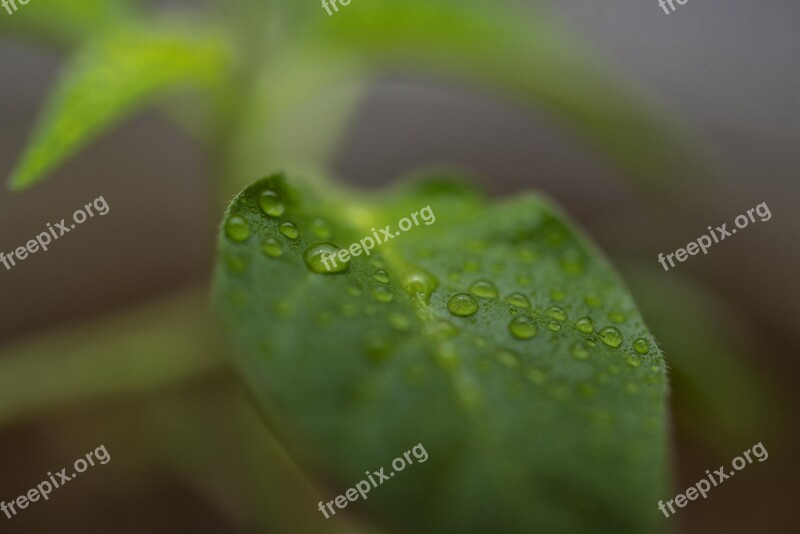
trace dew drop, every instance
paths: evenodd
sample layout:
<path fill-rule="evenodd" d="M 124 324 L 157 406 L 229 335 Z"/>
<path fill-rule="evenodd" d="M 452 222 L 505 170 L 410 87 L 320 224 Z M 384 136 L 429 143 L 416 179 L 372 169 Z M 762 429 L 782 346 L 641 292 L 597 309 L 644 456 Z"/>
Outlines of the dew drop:
<path fill-rule="evenodd" d="M 478 304 L 474 297 L 466 293 L 459 293 L 452 296 L 449 300 L 447 306 L 451 314 L 462 317 L 466 317 L 475 314 L 478 310 Z"/>
<path fill-rule="evenodd" d="M 593 332 L 593 324 L 590 318 L 584 317 L 579 319 L 575 322 L 575 326 L 578 331 L 585 334 L 589 334 Z"/>
<path fill-rule="evenodd" d="M 329 258 L 330 255 L 336 255 L 341 249 L 335 245 L 330 243 L 321 243 L 312 246 L 305 251 L 304 255 L 304 259 L 307 266 L 312 272 L 322 274 L 330 274 L 346 272 L 349 268 L 349 262 L 343 262 L 336 258 L 334 262 L 332 258 L 327 261 L 328 265 L 326 266 L 323 260 Z"/>
<path fill-rule="evenodd" d="M 286 237 L 293 240 L 299 238 L 299 231 L 296 226 L 292 223 L 287 221 L 279 225 L 279 231 Z"/>
<path fill-rule="evenodd" d="M 355 315 L 357 311 L 356 305 L 352 302 L 345 302 L 340 306 L 339 310 L 341 314 L 346 317 L 351 317 Z"/>
<path fill-rule="evenodd" d="M 511 320 L 509 324 L 509 330 L 512 335 L 518 339 L 522 339 L 524 340 L 532 338 L 537 335 L 538 329 L 531 319 L 525 316 L 520 316 Z"/>
<path fill-rule="evenodd" d="M 637 368 L 641 366 L 642 362 L 643 361 L 639 358 L 634 356 L 629 356 L 627 359 L 627 364 L 632 367 Z"/>
<path fill-rule="evenodd" d="M 480 270 L 480 265 L 477 261 L 473 260 L 469 260 L 464 264 L 464 268 L 465 272 L 476 272 Z"/>
<path fill-rule="evenodd" d="M 609 326 L 604 328 L 598 333 L 601 341 L 606 345 L 610 347 L 615 348 L 619 347 L 622 343 L 623 337 L 621 333 L 617 328 Z"/>
<path fill-rule="evenodd" d="M 509 295 L 505 298 L 505 302 L 511 305 L 516 306 L 520 308 L 530 308 L 530 303 L 528 299 L 523 294 L 519 293 L 514 293 Z"/>
<path fill-rule="evenodd" d="M 490 281 L 485 279 L 481 279 L 474 282 L 469 288 L 469 292 L 476 297 L 490 299 L 497 298 L 498 294 L 498 288 Z"/>
<path fill-rule="evenodd" d="M 259 197 L 259 205 L 264 213 L 272 217 L 280 217 L 285 211 L 285 207 L 276 193 L 271 190 L 264 190 Z"/>
<path fill-rule="evenodd" d="M 649 345 L 648 341 L 643 338 L 637 338 L 633 343 L 633 347 L 636 352 L 643 355 L 649 353 Z"/>
<path fill-rule="evenodd" d="M 604 303 L 598 294 L 594 292 L 590 292 L 585 295 L 584 300 L 586 304 L 590 307 L 595 308 L 599 307 Z"/>
<path fill-rule="evenodd" d="M 458 334 L 459 330 L 454 324 L 446 320 L 437 320 L 437 321 L 426 323 L 423 329 L 424 335 L 439 336 L 447 338 L 453 337 Z"/>
<path fill-rule="evenodd" d="M 237 273 L 241 273 L 245 271 L 247 266 L 246 262 L 242 259 L 238 257 L 228 257 L 226 263 L 228 269 L 232 272 Z"/>
<path fill-rule="evenodd" d="M 272 238 L 268 238 L 261 243 L 261 249 L 264 254 L 270 257 L 276 258 L 281 256 L 283 252 L 282 248 L 279 242 Z"/>
<path fill-rule="evenodd" d="M 553 306 L 548 308 L 545 313 L 550 317 L 559 321 L 564 321 L 567 319 L 567 315 L 565 311 L 561 308 L 557 306 Z"/>
<path fill-rule="evenodd" d="M 517 257 L 522 261 L 528 263 L 532 263 L 537 259 L 537 255 L 536 251 L 530 248 L 520 248 L 516 250 Z"/>
<path fill-rule="evenodd" d="M 550 321 L 549 321 L 547 325 L 548 329 L 554 332 L 557 332 L 561 330 L 561 325 L 558 321 L 552 320 Z"/>
<path fill-rule="evenodd" d="M 385 340 L 376 334 L 369 334 L 366 338 L 365 345 L 366 353 L 370 361 L 377 364 L 383 362 L 389 355 L 389 347 Z"/>
<path fill-rule="evenodd" d="M 550 292 L 550 296 L 552 300 L 557 301 L 562 301 L 565 299 L 566 295 L 563 289 L 561 288 L 553 288 Z"/>
<path fill-rule="evenodd" d="M 371 292 L 371 294 L 374 300 L 381 303 L 390 303 L 393 299 L 393 294 L 386 288 L 382 286 L 379 286 L 374 288 Z"/>
<path fill-rule="evenodd" d="M 228 238 L 236 242 L 243 242 L 250 236 L 250 228 L 248 223 L 243 217 L 234 215 L 228 218 L 225 225 L 225 232 Z"/>
<path fill-rule="evenodd" d="M 383 270 L 378 270 L 373 275 L 374 279 L 383 284 L 385 284 L 389 282 L 389 275 Z"/>
<path fill-rule="evenodd" d="M 624 314 L 618 311 L 613 311 L 609 312 L 608 317 L 611 321 L 619 324 L 624 322 L 626 318 Z"/>
<path fill-rule="evenodd" d="M 526 275 L 518 275 L 516 278 L 516 282 L 522 286 L 525 287 L 529 286 L 532 282 L 530 276 Z"/>
<path fill-rule="evenodd" d="M 406 292 L 412 296 L 421 295 L 427 303 L 430 299 L 431 295 L 438 286 L 438 280 L 430 274 L 420 269 L 418 269 L 402 277 L 402 286 Z"/>

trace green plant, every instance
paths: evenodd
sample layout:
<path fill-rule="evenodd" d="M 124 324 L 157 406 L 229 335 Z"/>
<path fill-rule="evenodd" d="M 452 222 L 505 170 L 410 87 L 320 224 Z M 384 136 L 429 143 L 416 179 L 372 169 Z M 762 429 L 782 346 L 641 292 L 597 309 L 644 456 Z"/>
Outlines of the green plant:
<path fill-rule="evenodd" d="M 377 515 L 419 530 L 541 529 L 582 532 L 601 526 L 618 532 L 656 530 L 650 508 L 665 481 L 665 372 L 662 357 L 625 289 L 602 257 L 550 203 L 529 195 L 495 207 L 467 187 L 437 180 L 423 181 L 376 198 L 307 177 L 321 175 L 362 87 L 375 75 L 389 68 L 447 77 L 492 89 L 561 119 L 625 172 L 630 181 L 657 186 L 677 171 L 676 154 L 692 154 L 655 106 L 586 54 L 545 14 L 477 1 L 369 1 L 335 19 L 300 2 L 212 2 L 212 15 L 144 12 L 131 2 L 106 0 L 38 1 L 36 6 L 0 20 L 0 30 L 42 37 L 73 52 L 8 186 L 18 191 L 31 187 L 82 147 L 137 110 L 155 103 L 207 148 L 217 175 L 220 204 L 255 176 L 283 167 L 290 179 L 273 177 L 244 189 L 227 211 L 246 219 L 252 235 L 242 244 L 221 238 L 216 296 L 241 368 L 262 406 L 279 422 L 295 454 L 309 446 L 317 453 L 310 472 L 346 477 L 423 438 L 440 465 L 399 479 L 370 501 Z M 385 288 L 370 277 L 375 268 L 367 258 L 354 259 L 347 273 L 328 277 L 307 271 L 302 255 L 312 244 L 311 220 L 325 218 L 338 245 L 357 240 L 381 217 L 388 223 L 427 204 L 434 204 L 440 222 L 375 253 L 392 276 Z M 57 392 L 15 392 L 0 413 L 9 418 L 47 405 L 180 379 L 222 364 L 202 356 L 173 367 L 152 361 L 140 380 L 101 384 L 76 380 Z M 137 360 L 144 350 L 163 351 L 161 340 L 169 337 L 180 354 L 193 354 L 198 340 L 175 334 L 186 322 L 164 325 L 161 319 L 141 328 L 152 334 L 137 350 L 112 352 L 123 361 Z M 494 281 L 498 299 L 478 299 L 480 311 L 471 319 L 450 316 L 446 301 L 480 277 Z M 267 185 L 279 192 L 302 236 L 289 241 L 258 208 L 256 195 Z M 37 359 L 36 363 L 75 379 L 107 350 L 73 360 Z M 310 129 L 301 109 L 307 101 L 323 92 L 332 95 Z M 517 340 L 509 330 L 514 309 L 528 333 L 538 330 L 533 339 Z M 189 314 L 187 305 L 170 307 L 170 313 L 205 329 L 207 318 Z M 264 256 L 261 240 L 276 239 L 284 251 L 280 259 Z M 532 306 L 514 306 L 501 299 L 512 292 L 524 292 Z M 13 373 L 0 376 L 28 376 L 32 367 L 20 359 Z M 404 279 L 416 273 L 423 298 Z M 369 302 L 380 287 L 391 303 Z M 129 348 L 131 340 L 123 335 L 110 341 Z M 348 303 L 359 309 L 357 319 L 346 316 Z M 428 487 L 436 488 L 437 501 L 425 498 Z M 347 285 L 363 293 L 358 297 L 347 295 Z M 446 518 L 452 506 L 462 516 Z M 272 414 L 270 398 L 282 408 Z"/>

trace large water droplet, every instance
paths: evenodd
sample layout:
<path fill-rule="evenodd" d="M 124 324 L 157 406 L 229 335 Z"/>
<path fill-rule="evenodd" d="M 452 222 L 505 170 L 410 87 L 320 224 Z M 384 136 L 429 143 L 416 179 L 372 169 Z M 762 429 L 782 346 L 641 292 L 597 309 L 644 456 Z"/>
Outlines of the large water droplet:
<path fill-rule="evenodd" d="M 225 224 L 225 232 L 228 238 L 236 242 L 243 242 L 250 236 L 250 227 L 246 220 L 240 216 L 235 215 L 230 217 L 229 217 Z"/>
<path fill-rule="evenodd" d="M 498 294 L 498 289 L 490 280 L 481 279 L 474 282 L 469 288 L 470 293 L 479 298 L 497 298 Z"/>
<path fill-rule="evenodd" d="M 385 284 L 389 282 L 389 275 L 383 270 L 379 270 L 374 273 L 374 279 L 381 283 Z"/>
<path fill-rule="evenodd" d="M 349 269 L 349 262 L 343 262 L 336 258 L 330 257 L 336 255 L 341 249 L 335 245 L 330 243 L 321 243 L 312 246 L 305 251 L 304 256 L 305 263 L 312 272 L 323 274 L 343 273 Z M 327 259 L 327 266 L 325 260 Z"/>
<path fill-rule="evenodd" d="M 264 213 L 272 217 L 280 217 L 285 211 L 285 207 L 276 193 L 270 190 L 264 190 L 259 197 L 259 205 Z"/>
<path fill-rule="evenodd" d="M 641 366 L 642 362 L 643 361 L 639 358 L 631 355 L 627 357 L 627 364 L 632 367 L 637 368 Z"/>
<path fill-rule="evenodd" d="M 515 337 L 519 339 L 529 339 L 535 337 L 538 331 L 536 326 L 532 320 L 525 316 L 520 316 L 511 320 L 509 324 L 509 332 Z"/>
<path fill-rule="evenodd" d="M 512 293 L 505 298 L 505 302 L 511 305 L 521 308 L 530 308 L 530 301 L 523 294 L 519 293 Z"/>
<path fill-rule="evenodd" d="M 283 253 L 282 247 L 279 242 L 272 238 L 266 238 L 261 244 L 261 249 L 264 254 L 268 256 L 273 258 L 280 257 Z"/>
<path fill-rule="evenodd" d="M 643 338 L 637 338 L 633 343 L 633 347 L 636 352 L 643 355 L 649 353 L 649 344 L 647 340 Z"/>
<path fill-rule="evenodd" d="M 292 223 L 287 221 L 279 225 L 279 231 L 286 237 L 290 239 L 297 239 L 299 236 L 299 231 L 296 226 Z"/>
<path fill-rule="evenodd" d="M 567 315 L 565 311 L 561 308 L 557 306 L 553 306 L 548 308 L 545 313 L 550 317 L 559 321 L 564 321 L 567 319 Z"/>
<path fill-rule="evenodd" d="M 598 334 L 602 342 L 606 345 L 610 347 L 615 348 L 619 347 L 622 343 L 623 337 L 621 333 L 617 328 L 609 326 L 604 328 L 600 330 Z"/>
<path fill-rule="evenodd" d="M 479 307 L 477 302 L 474 297 L 466 293 L 459 293 L 452 296 L 449 300 L 447 306 L 451 314 L 462 317 L 470 316 L 476 313 Z"/>
<path fill-rule="evenodd" d="M 578 331 L 585 334 L 589 334 L 593 332 L 593 324 L 590 318 L 584 317 L 579 319 L 575 322 L 575 326 Z"/>
<path fill-rule="evenodd" d="M 431 295 L 438 286 L 438 280 L 428 273 L 420 269 L 418 269 L 402 277 L 402 285 L 405 291 L 412 296 L 421 295 L 427 303 L 430 299 Z"/>

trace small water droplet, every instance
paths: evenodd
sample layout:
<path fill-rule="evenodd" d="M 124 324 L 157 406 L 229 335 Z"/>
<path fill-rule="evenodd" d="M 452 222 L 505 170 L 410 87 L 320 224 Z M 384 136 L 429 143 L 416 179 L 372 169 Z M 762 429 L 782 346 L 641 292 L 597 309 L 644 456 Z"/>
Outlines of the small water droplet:
<path fill-rule="evenodd" d="M 643 338 L 637 338 L 633 343 L 633 347 L 636 352 L 643 355 L 649 353 L 649 345 L 648 341 Z"/>
<path fill-rule="evenodd" d="M 321 243 L 312 246 L 305 251 L 304 255 L 304 259 L 307 266 L 312 272 L 320 274 L 332 274 L 346 272 L 349 268 L 349 262 L 343 262 L 336 258 L 335 260 L 329 257 L 337 254 L 341 249 L 335 245 L 330 243 Z"/>
<path fill-rule="evenodd" d="M 247 265 L 245 261 L 241 258 L 237 257 L 228 257 L 226 262 L 228 269 L 232 272 L 237 273 L 241 273 L 245 271 Z"/>
<path fill-rule="evenodd" d="M 461 274 L 457 272 L 453 271 L 448 274 L 448 278 L 452 281 L 454 282 L 458 282 L 460 280 Z"/>
<path fill-rule="evenodd" d="M 479 252 L 484 250 L 489 246 L 486 242 L 474 240 L 470 241 L 465 245 L 468 250 Z"/>
<path fill-rule="evenodd" d="M 393 294 L 386 288 L 382 286 L 374 287 L 371 293 L 374 300 L 381 303 L 390 303 L 393 299 Z"/>
<path fill-rule="evenodd" d="M 285 207 L 276 192 L 269 190 L 264 190 L 259 197 L 259 205 L 264 213 L 272 217 L 280 217 L 285 211 Z"/>
<path fill-rule="evenodd" d="M 619 324 L 624 322 L 626 318 L 624 314 L 618 311 L 613 311 L 609 312 L 608 317 L 611 321 Z"/>
<path fill-rule="evenodd" d="M 547 323 L 547 325 L 548 329 L 554 332 L 557 332 L 561 330 L 561 325 L 558 321 L 552 320 Z"/>
<path fill-rule="evenodd" d="M 402 280 L 402 286 L 406 292 L 412 296 L 420 295 L 424 298 L 425 302 L 429 302 L 430 298 L 434 291 L 438 286 L 439 282 L 434 276 L 418 268 L 417 270 L 405 275 Z"/>
<path fill-rule="evenodd" d="M 350 317 L 354 316 L 357 311 L 356 305 L 352 302 L 344 302 L 340 307 L 340 312 L 343 316 Z"/>
<path fill-rule="evenodd" d="M 589 398 L 594 396 L 596 392 L 595 387 L 589 384 L 583 383 L 579 385 L 578 390 L 580 395 L 585 398 Z"/>
<path fill-rule="evenodd" d="M 389 282 L 389 275 L 383 270 L 378 270 L 373 275 L 374 279 L 381 283 L 385 284 Z"/>
<path fill-rule="evenodd" d="M 571 353 L 574 358 L 581 361 L 587 360 L 590 356 L 589 352 L 582 344 L 578 342 L 573 345 L 571 349 Z"/>
<path fill-rule="evenodd" d="M 531 319 L 525 316 L 520 316 L 511 320 L 509 324 L 509 331 L 516 338 L 524 340 L 532 338 L 537 335 L 538 329 Z"/>
<path fill-rule="evenodd" d="M 264 254 L 270 257 L 276 258 L 281 256 L 283 252 L 282 248 L 279 242 L 272 238 L 268 238 L 261 242 L 261 249 Z"/>
<path fill-rule="evenodd" d="M 505 298 L 505 302 L 511 305 L 521 308 L 530 308 L 530 301 L 523 294 L 519 293 L 512 293 Z"/>
<path fill-rule="evenodd" d="M 600 330 L 598 334 L 602 342 L 606 345 L 610 347 L 615 348 L 619 347 L 622 343 L 623 337 L 621 333 L 617 328 L 609 326 L 604 328 Z"/>
<path fill-rule="evenodd" d="M 474 297 L 466 293 L 459 293 L 452 296 L 449 300 L 447 306 L 451 314 L 462 317 L 470 316 L 476 313 L 479 307 L 477 302 Z"/>
<path fill-rule="evenodd" d="M 481 279 L 474 282 L 469 288 L 470 293 L 477 297 L 490 299 L 497 298 L 498 294 L 498 289 L 490 280 Z"/>
<path fill-rule="evenodd" d="M 590 318 L 584 317 L 579 319 L 575 322 L 575 326 L 578 331 L 585 334 L 589 334 L 593 332 L 593 324 Z"/>
<path fill-rule="evenodd" d="M 596 292 L 590 292 L 585 295 L 584 300 L 586 304 L 590 307 L 595 308 L 600 307 L 603 303 L 602 299 Z"/>
<path fill-rule="evenodd" d="M 375 305 L 371 304 L 366 304 L 368 305 L 365 305 L 363 310 L 365 315 L 369 316 L 373 316 L 377 314 L 377 309 Z"/>
<path fill-rule="evenodd" d="M 634 383 L 629 382 L 625 384 L 625 389 L 627 393 L 633 395 L 637 394 L 637 393 L 639 389 L 638 385 Z"/>
<path fill-rule="evenodd" d="M 292 223 L 287 221 L 279 225 L 279 231 L 286 237 L 293 240 L 299 238 L 299 231 L 296 226 Z"/>
<path fill-rule="evenodd" d="M 517 366 L 519 362 L 516 354 L 511 351 L 505 350 L 501 350 L 496 353 L 496 357 L 500 363 L 509 368 L 513 368 Z"/>
<path fill-rule="evenodd" d="M 558 287 L 557 288 L 553 288 L 550 292 L 550 296 L 553 301 L 562 301 L 564 300 L 566 296 L 565 292 L 562 288 Z"/>
<path fill-rule="evenodd" d="M 311 231 L 317 238 L 325 240 L 331 238 L 332 232 L 326 220 L 321 218 L 317 218 L 312 221 L 311 226 Z"/>
<path fill-rule="evenodd" d="M 409 319 L 403 314 L 398 312 L 394 312 L 389 315 L 388 319 L 391 326 L 395 329 L 399 331 L 407 331 L 411 328 L 411 323 Z"/>
<path fill-rule="evenodd" d="M 632 367 L 637 368 L 641 366 L 642 362 L 643 361 L 639 358 L 631 355 L 632 356 L 628 356 L 627 360 L 627 364 Z"/>
<path fill-rule="evenodd" d="M 557 306 L 553 306 L 548 308 L 545 313 L 550 317 L 559 321 L 564 321 L 567 319 L 567 315 L 565 311 L 561 308 Z"/>
<path fill-rule="evenodd" d="M 243 242 L 250 236 L 250 227 L 246 220 L 240 216 L 235 215 L 228 218 L 225 225 L 225 232 L 228 238 L 236 242 Z"/>

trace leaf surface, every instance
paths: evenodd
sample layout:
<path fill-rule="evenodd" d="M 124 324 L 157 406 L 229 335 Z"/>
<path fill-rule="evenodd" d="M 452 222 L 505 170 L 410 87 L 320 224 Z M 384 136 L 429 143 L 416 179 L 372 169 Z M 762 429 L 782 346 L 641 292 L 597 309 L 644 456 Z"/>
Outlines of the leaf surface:
<path fill-rule="evenodd" d="M 348 507 L 351 511 L 371 514 L 388 527 L 417 532 L 651 532 L 661 528 L 656 502 L 665 495 L 665 367 L 663 357 L 624 286 L 601 255 L 550 203 L 532 194 L 493 204 L 463 184 L 438 178 L 412 181 L 383 196 L 339 191 L 324 182 L 294 182 L 277 175 L 253 183 L 232 201 L 222 225 L 215 279 L 215 301 L 238 363 L 255 397 L 289 449 L 309 471 L 335 482 L 326 494 L 332 498 L 363 479 L 366 470 L 392 472 L 391 461 L 421 443 L 430 457 L 415 462 Z M 347 271 L 331 274 L 306 257 L 308 251 L 325 242 L 345 248 L 389 224 L 395 234 L 400 220 L 416 212 L 420 224 L 348 262 Z M 451 313 L 453 296 L 473 291 L 478 310 L 469 317 Z M 289 222 L 298 232 L 286 231 Z"/>

